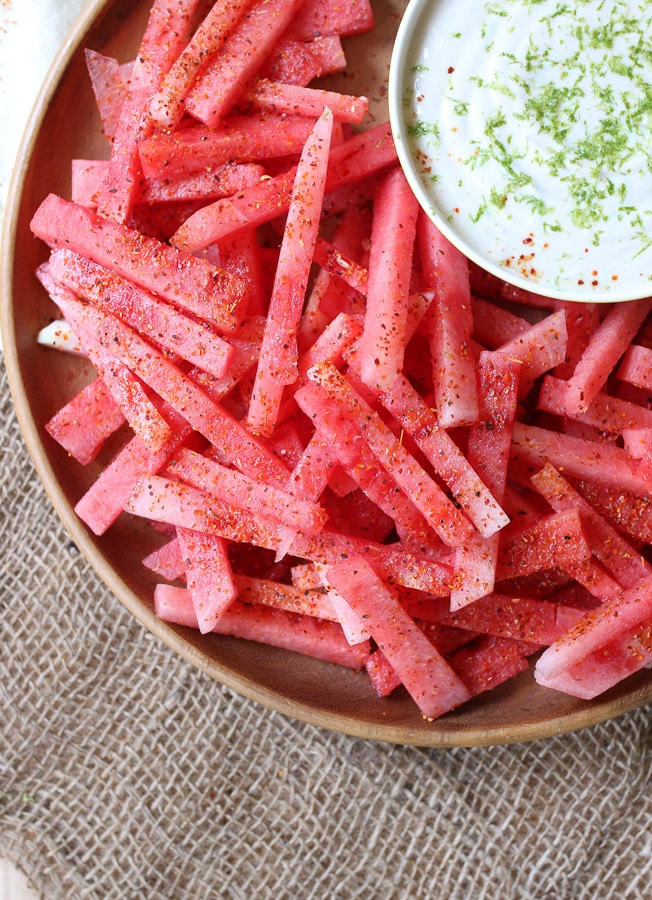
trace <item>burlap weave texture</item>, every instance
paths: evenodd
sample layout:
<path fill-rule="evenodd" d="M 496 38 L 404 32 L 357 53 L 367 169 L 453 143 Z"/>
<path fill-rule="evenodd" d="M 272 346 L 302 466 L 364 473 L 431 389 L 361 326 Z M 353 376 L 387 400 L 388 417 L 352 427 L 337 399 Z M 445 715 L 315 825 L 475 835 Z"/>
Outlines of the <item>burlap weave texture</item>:
<path fill-rule="evenodd" d="M 265 710 L 193 670 L 139 625 L 107 591 L 67 537 L 38 481 L 17 429 L 3 369 L 0 381 L 0 547 L 0 851 L 28 872 L 44 898 L 130 898 L 243 898 L 460 898 L 644 898 L 652 896 L 652 802 L 649 792 L 652 763 L 652 715 L 649 707 L 582 732 L 535 743 L 483 749 L 433 750 L 383 745 L 329 733 Z"/>

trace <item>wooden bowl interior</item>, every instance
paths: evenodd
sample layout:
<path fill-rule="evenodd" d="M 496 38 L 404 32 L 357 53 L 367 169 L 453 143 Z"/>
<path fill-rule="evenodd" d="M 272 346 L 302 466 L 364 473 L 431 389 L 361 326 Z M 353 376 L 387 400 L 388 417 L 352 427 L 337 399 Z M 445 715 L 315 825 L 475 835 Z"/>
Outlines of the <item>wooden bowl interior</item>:
<path fill-rule="evenodd" d="M 109 150 L 101 131 L 85 66 L 85 46 L 128 60 L 133 56 L 146 21 L 149 0 L 103 0 L 89 5 L 50 73 L 31 118 L 18 159 L 9 199 L 2 245 L 2 324 L 6 365 L 22 433 L 46 489 L 69 534 L 114 594 L 140 621 L 171 648 L 211 676 L 269 708 L 325 728 L 383 741 L 430 746 L 464 746 L 505 743 L 544 737 L 592 724 L 625 712 L 652 698 L 652 673 L 644 671 L 590 704 L 536 686 L 530 672 L 435 722 L 424 722 L 411 699 L 401 689 L 388 699 L 378 699 L 364 673 L 356 673 L 270 647 L 170 626 L 155 618 L 151 602 L 155 579 L 139 562 L 158 540 L 148 527 L 126 515 L 102 538 L 93 537 L 77 519 L 72 509 L 118 444 L 113 440 L 98 462 L 87 467 L 78 466 L 44 431 L 45 422 L 91 377 L 85 362 L 36 345 L 37 332 L 56 314 L 33 272 L 47 256 L 47 249 L 29 233 L 31 215 L 50 190 L 69 197 L 71 158 L 106 156 Z M 376 119 L 384 116 L 385 88 L 392 42 L 404 4 L 401 0 L 380 0 L 374 4 L 378 27 L 371 37 L 356 38 L 348 74 L 341 79 L 342 90 L 368 93 Z"/>

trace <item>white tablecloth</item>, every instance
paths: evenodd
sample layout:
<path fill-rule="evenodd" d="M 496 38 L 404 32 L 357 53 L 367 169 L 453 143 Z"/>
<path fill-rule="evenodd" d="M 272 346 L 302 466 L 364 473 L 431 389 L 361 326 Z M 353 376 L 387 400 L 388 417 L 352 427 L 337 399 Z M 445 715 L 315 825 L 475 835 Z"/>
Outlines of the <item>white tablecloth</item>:
<path fill-rule="evenodd" d="M 15 157 L 27 119 L 41 84 L 55 55 L 87 0 L 5 0 L 0 6 L 0 119 L 2 126 L 0 133 L 0 195 L 3 211 Z"/>
<path fill-rule="evenodd" d="M 86 0 L 4 0 L 0 5 L 0 134 L 0 221 L 3 216 L 14 164 L 25 126 L 41 85 L 58 50 L 65 40 L 77 17 L 85 5 Z"/>

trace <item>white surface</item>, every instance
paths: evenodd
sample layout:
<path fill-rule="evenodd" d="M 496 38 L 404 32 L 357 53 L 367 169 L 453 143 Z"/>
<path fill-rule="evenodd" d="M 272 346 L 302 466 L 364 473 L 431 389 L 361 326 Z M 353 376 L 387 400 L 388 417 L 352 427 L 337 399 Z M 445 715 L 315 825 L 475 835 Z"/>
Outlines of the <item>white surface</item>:
<path fill-rule="evenodd" d="M 85 0 L 4 0 L 0 5 L 0 121 L 2 125 L 0 141 L 0 217 L 4 214 L 8 189 L 14 162 L 28 117 L 42 82 L 53 59 L 85 4 Z M 7 860 L 0 859 L 0 900 L 34 900 L 37 896 L 29 887 L 26 877 Z"/>
<path fill-rule="evenodd" d="M 0 118 L 2 125 L 2 136 L 0 140 L 0 210 L 4 210 L 9 181 L 14 161 L 27 119 L 41 84 L 58 49 L 65 39 L 79 13 L 85 4 L 85 0 L 5 0 L 0 5 Z"/>
<path fill-rule="evenodd" d="M 401 135 L 399 153 L 414 191 L 448 237 L 478 263 L 503 278 L 535 292 L 568 299 L 606 301 L 648 296 L 652 289 L 652 173 L 650 169 L 650 83 L 652 79 L 652 62 L 641 50 L 652 42 L 652 20 L 640 15 L 639 0 L 588 0 L 560 5 L 558 0 L 490 3 L 485 0 L 413 0 L 399 31 L 390 84 L 394 130 Z"/>
<path fill-rule="evenodd" d="M 4 213 L 13 167 L 28 117 L 49 67 L 87 0 L 1 0 L 0 5 L 0 120 L 2 127 L 0 134 L 0 220 Z"/>
<path fill-rule="evenodd" d="M 30 888 L 27 877 L 11 863 L 9 861 L 0 859 L 0 900 L 38 900 L 38 895 Z"/>

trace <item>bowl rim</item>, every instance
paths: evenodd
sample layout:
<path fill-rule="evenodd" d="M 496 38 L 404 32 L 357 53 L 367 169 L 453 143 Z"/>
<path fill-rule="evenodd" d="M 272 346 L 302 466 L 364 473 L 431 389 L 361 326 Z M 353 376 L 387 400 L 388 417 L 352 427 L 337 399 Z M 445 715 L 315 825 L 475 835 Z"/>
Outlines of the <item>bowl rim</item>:
<path fill-rule="evenodd" d="M 13 282 L 18 214 L 35 140 L 57 88 L 73 56 L 81 47 L 94 23 L 115 4 L 118 0 L 91 0 L 81 14 L 49 70 L 29 117 L 18 153 L 9 188 L 0 244 L 0 324 L 4 345 L 4 360 L 15 411 L 24 442 L 49 499 L 67 532 L 106 587 L 135 618 L 175 653 L 216 681 L 264 707 L 294 719 L 349 736 L 403 745 L 445 748 L 502 745 L 551 737 L 596 724 L 629 712 L 652 699 L 652 682 L 608 701 L 597 700 L 554 718 L 519 725 L 516 731 L 513 725 L 484 727 L 456 726 L 454 719 L 439 719 L 426 729 L 411 728 L 404 722 L 374 723 L 324 707 L 317 709 L 309 703 L 285 696 L 209 657 L 185 637 L 185 630 L 161 621 L 106 560 L 87 529 L 77 517 L 55 476 L 40 429 L 30 415 L 27 393 L 20 374 L 14 311 Z"/>

